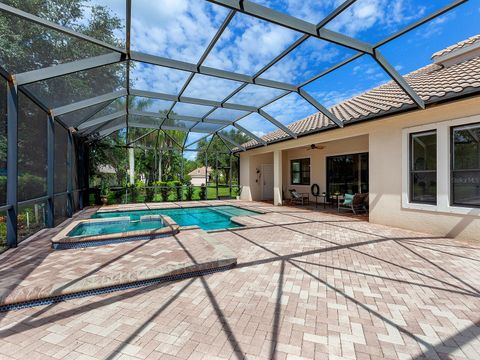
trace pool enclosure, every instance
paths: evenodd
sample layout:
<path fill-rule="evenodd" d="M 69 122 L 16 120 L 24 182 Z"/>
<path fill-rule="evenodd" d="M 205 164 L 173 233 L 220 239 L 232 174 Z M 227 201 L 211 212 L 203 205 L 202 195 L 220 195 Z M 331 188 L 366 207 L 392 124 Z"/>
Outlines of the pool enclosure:
<path fill-rule="evenodd" d="M 359 59 L 366 58 L 388 75 L 411 99 L 415 107 L 424 108 L 424 102 L 382 54 L 381 47 L 467 1 L 440 2 L 430 13 L 374 42 L 352 37 L 329 26 L 361 1 L 347 0 L 336 7 L 331 4 L 327 15 L 314 22 L 290 14 L 288 10 L 274 9 L 250 1 L 220 0 L 197 0 L 189 6 L 208 6 L 209 26 L 188 30 L 192 38 L 178 54 L 142 51 L 142 46 L 134 43 L 150 30 L 142 27 L 139 7 L 149 6 L 147 2 L 137 1 L 89 2 L 45 1 L 41 5 L 28 1 L 12 1 L 0 1 L 1 47 L 0 72 L 0 241 L 3 247 L 15 247 L 22 240 L 45 227 L 53 227 L 90 203 L 90 196 L 100 184 L 92 180 L 108 173 L 119 202 L 131 201 L 127 194 L 136 180 L 134 173 L 141 173 L 146 195 L 150 185 L 158 181 L 177 180 L 182 188 L 178 201 L 183 199 L 186 161 L 193 158 L 205 168 L 206 198 L 216 198 L 223 195 L 234 196 L 239 186 L 239 168 L 238 153 L 245 150 L 242 144 L 252 140 L 258 146 L 269 145 L 268 139 L 262 138 L 255 124 L 262 121 L 291 139 L 297 136 L 284 120 L 279 119 L 272 109 L 289 107 L 293 98 L 309 107 L 310 113 L 320 112 L 327 118 L 330 127 L 343 127 L 344 122 L 328 110 L 308 88 L 314 82 Z M 268 61 L 244 70 L 225 66 L 232 57 L 242 58 L 242 52 L 229 51 L 226 44 L 249 20 L 273 27 L 291 35 L 292 42 Z M 295 81 L 287 81 L 282 78 L 282 60 L 295 60 L 294 53 L 310 41 L 326 44 L 326 50 L 339 55 L 337 63 Z M 160 21 L 177 21 L 166 13 Z M 226 61 L 222 63 L 211 60 L 213 55 Z M 157 34 L 157 38 L 176 34 Z M 191 48 L 195 56 L 186 56 Z"/>

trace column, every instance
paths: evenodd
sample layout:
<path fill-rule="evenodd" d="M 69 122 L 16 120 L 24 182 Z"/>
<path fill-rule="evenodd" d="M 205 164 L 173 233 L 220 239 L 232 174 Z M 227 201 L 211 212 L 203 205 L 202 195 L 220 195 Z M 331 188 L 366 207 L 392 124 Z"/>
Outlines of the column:
<path fill-rule="evenodd" d="M 240 197 L 241 200 L 250 201 L 252 200 L 251 191 L 251 185 L 250 180 L 251 182 L 250 163 L 250 156 L 244 154 L 240 154 L 239 159 L 239 180 L 241 188 L 241 192 Z"/>
<path fill-rule="evenodd" d="M 17 199 L 18 167 L 18 157 L 17 153 L 18 149 L 17 145 L 18 141 L 18 98 L 17 87 L 15 83 L 9 81 L 7 85 L 7 204 L 9 208 L 7 212 L 7 247 L 17 247 L 17 212 L 18 208 Z"/>
<path fill-rule="evenodd" d="M 54 176 L 55 154 L 55 126 L 53 114 L 49 114 L 47 120 L 47 194 L 48 198 L 47 203 L 47 212 L 46 217 L 47 227 L 52 228 L 54 227 Z"/>
<path fill-rule="evenodd" d="M 274 205 L 282 205 L 282 154 L 282 150 L 275 150 L 273 156 L 274 154 L 274 162 L 273 166 L 274 176 Z"/>
<path fill-rule="evenodd" d="M 134 155 L 134 149 L 135 148 L 131 147 L 127 150 L 129 150 L 129 182 L 132 186 L 135 182 L 135 172 L 134 168 L 135 164 Z"/>

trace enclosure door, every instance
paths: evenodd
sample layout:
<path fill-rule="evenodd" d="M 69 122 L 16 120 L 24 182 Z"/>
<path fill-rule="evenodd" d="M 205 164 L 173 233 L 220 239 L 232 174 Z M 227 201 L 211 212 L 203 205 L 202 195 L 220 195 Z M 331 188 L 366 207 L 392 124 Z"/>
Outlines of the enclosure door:
<path fill-rule="evenodd" d="M 273 198 L 274 178 L 273 168 L 273 164 L 263 164 L 262 167 L 261 179 L 262 183 L 262 200 L 272 200 Z"/>

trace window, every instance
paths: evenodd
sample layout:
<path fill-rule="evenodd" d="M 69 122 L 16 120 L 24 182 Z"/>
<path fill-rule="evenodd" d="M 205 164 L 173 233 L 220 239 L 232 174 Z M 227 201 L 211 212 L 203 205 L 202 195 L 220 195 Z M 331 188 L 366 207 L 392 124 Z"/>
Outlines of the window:
<path fill-rule="evenodd" d="M 327 157 L 327 192 L 328 196 L 338 194 L 342 194 L 368 193 L 368 153 L 361 153 L 359 154 L 352 154 Z"/>
<path fill-rule="evenodd" d="M 410 202 L 417 203 L 436 204 L 437 200 L 437 135 L 435 130 L 421 133 L 414 133 L 410 135 Z"/>
<path fill-rule="evenodd" d="M 451 167 L 452 171 L 451 176 L 451 204 L 472 207 L 480 207 L 480 123 L 452 128 L 452 142 Z"/>
<path fill-rule="evenodd" d="M 310 185 L 310 159 L 308 158 L 303 159 L 291 160 L 291 185 Z"/>

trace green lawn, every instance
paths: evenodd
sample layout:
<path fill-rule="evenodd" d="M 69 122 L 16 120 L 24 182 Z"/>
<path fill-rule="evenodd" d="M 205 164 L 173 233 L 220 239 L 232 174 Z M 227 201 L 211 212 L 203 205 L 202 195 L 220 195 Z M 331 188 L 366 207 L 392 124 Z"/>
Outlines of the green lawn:
<path fill-rule="evenodd" d="M 141 191 L 135 198 L 129 193 L 127 201 L 125 201 L 125 190 L 121 191 L 122 192 L 117 192 L 118 196 L 112 191 L 109 197 L 108 204 L 129 203 L 140 203 L 145 202 L 145 190 Z M 232 188 L 232 194 L 230 194 L 230 187 L 219 187 L 218 192 L 218 197 L 228 197 L 235 198 L 235 188 Z M 207 200 L 212 200 L 217 199 L 216 190 L 214 187 L 208 187 L 207 190 Z M 200 198 L 199 194 L 200 192 L 200 187 L 194 187 L 194 190 L 192 200 L 198 201 Z M 162 202 L 162 198 L 158 189 L 155 194 L 152 202 Z M 177 201 L 175 191 L 171 191 L 169 196 L 168 201 Z M 90 204 L 94 205 L 95 201 L 94 194 L 90 194 Z M 182 200 L 186 202 L 186 187 L 183 192 L 183 196 Z"/>

